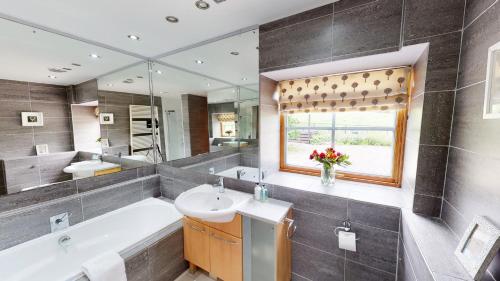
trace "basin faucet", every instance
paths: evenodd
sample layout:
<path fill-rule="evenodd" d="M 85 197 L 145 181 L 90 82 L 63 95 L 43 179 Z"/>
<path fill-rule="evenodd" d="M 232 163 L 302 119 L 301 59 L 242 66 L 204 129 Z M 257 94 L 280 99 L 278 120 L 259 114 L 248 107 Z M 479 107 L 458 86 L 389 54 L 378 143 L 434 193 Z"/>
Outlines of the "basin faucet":
<path fill-rule="evenodd" d="M 224 183 L 224 179 L 223 177 L 219 177 L 217 181 L 219 182 L 213 186 L 217 188 L 218 188 L 218 192 L 220 193 L 224 193 L 225 191 Z"/>
<path fill-rule="evenodd" d="M 67 249 L 70 245 L 71 241 L 71 237 L 68 235 L 63 235 L 58 239 L 58 243 L 60 247 L 62 247 L 66 252 L 67 250 Z"/>

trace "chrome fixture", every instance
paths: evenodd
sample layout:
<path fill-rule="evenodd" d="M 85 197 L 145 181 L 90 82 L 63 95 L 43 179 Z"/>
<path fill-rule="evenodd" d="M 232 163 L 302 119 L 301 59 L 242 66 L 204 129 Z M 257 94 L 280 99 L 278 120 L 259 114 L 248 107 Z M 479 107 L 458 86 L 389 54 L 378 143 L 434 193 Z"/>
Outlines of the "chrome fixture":
<path fill-rule="evenodd" d="M 203 64 L 205 62 L 201 60 L 195 60 L 195 63 L 199 64 Z"/>
<path fill-rule="evenodd" d="M 179 19 L 177 17 L 173 16 L 168 16 L 165 18 L 168 22 L 173 23 L 178 23 L 179 21 Z"/>
<path fill-rule="evenodd" d="M 67 213 L 58 214 L 49 218 L 51 228 L 51 232 L 54 232 L 65 229 L 69 227 L 69 217 L 72 215 Z"/>
<path fill-rule="evenodd" d="M 206 10 L 210 7 L 209 3 L 208 3 L 203 0 L 199 0 L 195 2 L 195 6 L 200 9 L 202 10 Z"/>
<path fill-rule="evenodd" d="M 241 179 L 242 176 L 246 174 L 246 171 L 243 169 L 239 169 L 235 172 L 237 172 L 237 179 Z"/>
<path fill-rule="evenodd" d="M 127 36 L 129 39 L 136 41 L 140 40 L 140 37 L 136 35 L 131 34 Z"/>
<path fill-rule="evenodd" d="M 232 55 L 237 56 L 239 55 L 239 52 L 235 51 L 233 51 L 229 53 Z"/>
<path fill-rule="evenodd" d="M 92 53 L 88 55 L 93 59 L 97 59 L 101 58 L 98 54 L 94 53 Z"/>
<path fill-rule="evenodd" d="M 223 177 L 219 177 L 217 181 L 219 183 L 217 183 L 213 185 L 214 188 L 218 188 L 218 193 L 224 193 L 225 191 L 224 183 L 224 179 Z"/>
<path fill-rule="evenodd" d="M 70 245 L 71 241 L 71 237 L 68 235 L 63 235 L 58 239 L 58 243 L 66 252 L 67 250 L 67 249 Z"/>

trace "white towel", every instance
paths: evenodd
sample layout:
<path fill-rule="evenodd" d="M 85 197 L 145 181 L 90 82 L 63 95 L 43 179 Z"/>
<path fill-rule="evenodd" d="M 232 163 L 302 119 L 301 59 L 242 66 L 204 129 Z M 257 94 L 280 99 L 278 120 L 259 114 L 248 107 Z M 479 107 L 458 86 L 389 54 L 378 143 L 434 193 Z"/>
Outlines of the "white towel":
<path fill-rule="evenodd" d="M 102 254 L 93 258 L 82 264 L 82 270 L 87 277 L 91 281 L 127 281 L 124 261 L 118 253 L 114 252 L 106 252 Z"/>

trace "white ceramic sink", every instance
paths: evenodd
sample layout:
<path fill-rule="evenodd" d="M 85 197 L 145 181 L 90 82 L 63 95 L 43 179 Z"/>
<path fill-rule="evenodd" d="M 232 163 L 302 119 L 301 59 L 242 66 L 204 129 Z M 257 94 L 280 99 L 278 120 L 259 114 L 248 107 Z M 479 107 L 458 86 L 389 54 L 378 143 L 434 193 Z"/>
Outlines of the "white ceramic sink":
<path fill-rule="evenodd" d="M 73 179 L 83 178 L 88 177 L 94 176 L 95 171 L 99 171 L 104 170 L 121 167 L 120 165 L 112 163 L 106 162 L 102 162 L 99 160 L 88 160 L 90 161 L 85 161 L 73 163 L 69 166 L 66 167 L 62 170 L 66 173 L 70 173 L 73 174 Z"/>
<path fill-rule="evenodd" d="M 232 221 L 238 209 L 247 203 L 253 197 L 249 194 L 232 190 L 226 189 L 224 193 L 219 193 L 217 188 L 215 188 L 211 185 L 205 184 L 186 191 L 180 194 L 175 201 L 175 206 L 179 212 L 187 216 L 197 218 L 205 221 L 222 223 Z"/>

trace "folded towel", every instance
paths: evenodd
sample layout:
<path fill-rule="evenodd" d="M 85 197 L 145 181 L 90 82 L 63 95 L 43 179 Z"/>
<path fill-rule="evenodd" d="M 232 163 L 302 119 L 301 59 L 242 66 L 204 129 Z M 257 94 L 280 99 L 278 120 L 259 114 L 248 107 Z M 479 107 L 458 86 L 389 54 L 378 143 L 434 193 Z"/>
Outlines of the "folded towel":
<path fill-rule="evenodd" d="M 112 252 L 107 252 L 95 257 L 82 264 L 82 270 L 87 277 L 91 281 L 127 281 L 124 261 L 118 253 Z"/>

